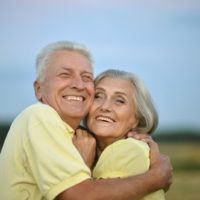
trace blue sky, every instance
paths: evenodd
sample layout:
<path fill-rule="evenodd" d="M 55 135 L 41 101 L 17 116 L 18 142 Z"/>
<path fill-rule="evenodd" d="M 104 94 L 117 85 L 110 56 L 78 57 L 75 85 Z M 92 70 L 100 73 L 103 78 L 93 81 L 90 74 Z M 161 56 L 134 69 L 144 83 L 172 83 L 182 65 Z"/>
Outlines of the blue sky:
<path fill-rule="evenodd" d="M 200 130 L 200 108 L 199 104 L 200 100 L 200 1 L 194 0 L 152 0 L 146 1 L 142 0 L 138 1 L 124 0 L 103 0 L 99 1 L 89 0 L 44 0 L 41 2 L 38 0 L 1 0 L 0 5 L 0 91 L 1 96 L 0 101 L 0 121 L 12 119 L 27 106 L 37 101 L 35 100 L 32 84 L 34 80 L 35 72 L 34 68 L 35 58 L 39 50 L 45 45 L 52 42 L 60 40 L 67 40 L 76 41 L 85 44 L 91 51 L 94 59 L 95 75 L 104 70 L 110 68 L 115 68 L 122 69 L 136 73 L 146 84 L 152 95 L 160 117 L 160 121 L 159 128 L 194 128 Z"/>

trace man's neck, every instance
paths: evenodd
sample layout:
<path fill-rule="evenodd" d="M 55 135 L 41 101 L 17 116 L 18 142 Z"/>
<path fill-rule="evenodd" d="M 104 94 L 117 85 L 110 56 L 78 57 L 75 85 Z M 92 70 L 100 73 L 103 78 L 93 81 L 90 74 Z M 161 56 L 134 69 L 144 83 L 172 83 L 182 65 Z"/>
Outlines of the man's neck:
<path fill-rule="evenodd" d="M 66 121 L 64 122 L 67 123 L 72 129 L 76 130 L 80 124 L 81 120 L 82 119 L 73 118 L 69 118 L 62 121 Z"/>

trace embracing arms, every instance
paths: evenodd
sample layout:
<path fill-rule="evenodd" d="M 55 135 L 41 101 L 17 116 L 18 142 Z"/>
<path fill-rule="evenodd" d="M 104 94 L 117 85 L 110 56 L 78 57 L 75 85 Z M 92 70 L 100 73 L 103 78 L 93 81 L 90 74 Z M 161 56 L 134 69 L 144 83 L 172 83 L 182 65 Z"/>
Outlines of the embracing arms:
<path fill-rule="evenodd" d="M 149 170 L 145 174 L 119 179 L 121 178 L 109 179 L 99 179 L 101 180 L 88 179 L 68 189 L 57 196 L 56 200 L 77 200 L 81 199 L 92 200 L 113 200 L 129 200 L 138 199 L 154 191 L 161 189 L 167 190 L 171 183 L 172 172 L 172 168 L 168 157 L 164 155 L 160 155 L 159 151 L 158 146 L 151 138 L 146 137 L 141 138 L 150 145 L 150 154 L 151 166 Z M 95 143 L 94 139 L 85 132 L 80 133 L 79 134 L 74 140 L 75 145 L 80 142 L 79 139 L 83 142 L 82 145 L 84 151 L 81 151 L 81 147 L 78 148 L 85 161 L 89 166 L 93 165 L 92 161 L 89 158 L 90 156 L 94 158 L 94 150 Z M 85 150 L 87 146 L 88 151 Z"/>

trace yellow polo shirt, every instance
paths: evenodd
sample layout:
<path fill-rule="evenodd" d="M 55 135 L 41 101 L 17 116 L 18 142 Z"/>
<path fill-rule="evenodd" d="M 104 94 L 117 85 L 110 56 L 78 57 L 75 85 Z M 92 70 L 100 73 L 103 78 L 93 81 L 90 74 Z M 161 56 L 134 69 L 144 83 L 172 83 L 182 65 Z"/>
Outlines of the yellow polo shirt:
<path fill-rule="evenodd" d="M 46 199 L 50 200 L 55 198 L 61 192 L 87 179 L 91 178 L 91 173 L 89 168 L 85 164 L 81 156 L 72 143 L 72 138 L 75 131 L 65 123 L 63 121 L 54 109 L 47 105 L 40 103 L 31 106 L 24 110 L 14 121 L 9 131 L 0 156 L 0 200 L 44 200 Z"/>
<path fill-rule="evenodd" d="M 137 175 L 141 174 L 145 172 L 149 169 L 150 162 L 149 157 L 149 146 L 145 143 L 132 138 L 127 138 L 129 139 L 123 139 L 116 142 L 110 145 L 104 150 L 99 158 L 93 171 L 93 177 L 97 179 L 104 178 L 104 179 L 109 178 L 113 178 L 120 177 L 120 178 Z M 146 196 L 141 200 L 163 200 L 165 199 L 165 195 L 163 190 L 159 190 Z M 145 181 L 144 184 L 145 186 Z"/>

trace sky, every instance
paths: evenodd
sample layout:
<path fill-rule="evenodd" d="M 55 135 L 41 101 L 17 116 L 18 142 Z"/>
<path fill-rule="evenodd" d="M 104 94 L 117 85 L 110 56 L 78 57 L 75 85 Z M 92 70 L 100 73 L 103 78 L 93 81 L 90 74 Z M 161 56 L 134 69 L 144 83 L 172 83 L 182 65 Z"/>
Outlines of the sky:
<path fill-rule="evenodd" d="M 50 43 L 61 40 L 75 41 L 86 45 L 90 50 L 93 56 L 95 71 L 95 75 L 109 68 L 123 69 L 134 73 L 143 80 L 150 92 L 158 112 L 160 121 L 159 128 L 169 128 L 167 129 L 179 128 L 183 129 L 192 128 L 200 131 L 200 15 L 200 0 L 194 0 L 94 0 L 45 0 L 41 1 L 37 0 L 0 0 L 0 37 L 0 123 L 8 120 L 12 120 L 26 107 L 36 102 L 33 89 L 33 83 L 35 76 L 35 58 L 40 49 Z"/>

